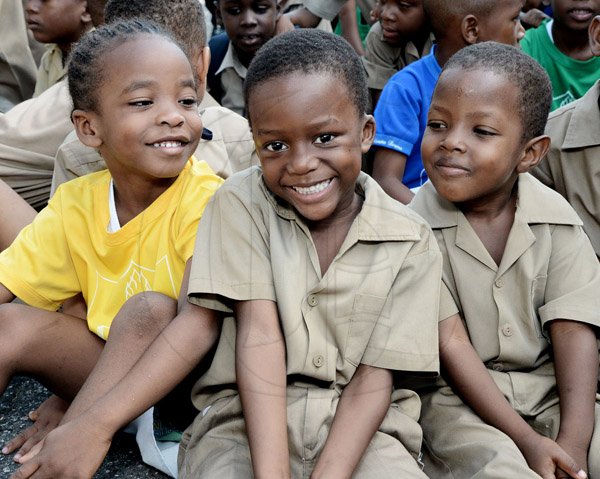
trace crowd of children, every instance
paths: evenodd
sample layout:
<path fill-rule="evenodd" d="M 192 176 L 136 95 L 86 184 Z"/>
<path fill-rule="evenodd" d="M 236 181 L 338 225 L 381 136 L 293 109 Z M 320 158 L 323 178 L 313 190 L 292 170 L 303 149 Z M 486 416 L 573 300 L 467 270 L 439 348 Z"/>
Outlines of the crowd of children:
<path fill-rule="evenodd" d="M 584 478 L 600 479 L 600 263 L 600 216 L 595 161 L 600 161 L 600 0 L 501 1 L 448 0 L 216 0 L 208 5 L 199 0 L 0 0 L 0 27 L 14 23 L 17 28 L 0 30 L 0 357 L 0 395 L 16 374 L 35 377 L 53 393 L 30 415 L 35 422 L 2 447 L 20 465 L 10 478 L 93 477 L 120 428 L 136 434 L 143 460 L 172 477 L 191 478 Z M 48 44 L 42 57 L 34 53 L 36 41 Z M 363 44 L 356 26 L 371 25 Z"/>

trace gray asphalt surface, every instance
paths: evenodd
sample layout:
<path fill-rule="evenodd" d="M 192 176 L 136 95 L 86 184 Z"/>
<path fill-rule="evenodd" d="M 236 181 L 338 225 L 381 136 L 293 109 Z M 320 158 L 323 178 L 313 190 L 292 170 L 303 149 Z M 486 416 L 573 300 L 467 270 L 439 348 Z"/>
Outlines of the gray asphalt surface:
<path fill-rule="evenodd" d="M 30 424 L 26 414 L 35 408 L 49 396 L 49 392 L 42 386 L 34 380 L 21 377 L 15 377 L 4 394 L 0 399 L 0 444 L 4 444 L 18 433 Z M 123 478 L 132 479 L 150 478 L 163 479 L 168 477 L 160 472 L 143 464 L 135 443 L 134 437 L 128 434 L 120 433 L 115 437 L 110 450 L 102 466 L 94 477 L 101 479 Z M 11 457 L 0 454 L 0 478 L 8 478 L 17 468 Z"/>

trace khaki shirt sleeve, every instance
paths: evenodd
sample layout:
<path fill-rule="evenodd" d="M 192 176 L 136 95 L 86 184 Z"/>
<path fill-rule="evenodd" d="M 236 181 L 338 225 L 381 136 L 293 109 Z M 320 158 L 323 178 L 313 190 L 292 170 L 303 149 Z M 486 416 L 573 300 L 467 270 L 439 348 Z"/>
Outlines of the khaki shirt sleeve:
<path fill-rule="evenodd" d="M 304 0 L 304 5 L 310 12 L 319 17 L 326 20 L 331 21 L 336 17 L 346 2 L 348 0 Z"/>
<path fill-rule="evenodd" d="M 583 322 L 600 328 L 600 265 L 591 245 L 589 239 L 580 226 L 569 226 L 555 225 L 552 234 L 553 244 L 546 281 L 545 292 L 545 304 L 539 308 L 539 314 L 544 328 L 551 321 L 555 319 L 565 319 Z"/>
<path fill-rule="evenodd" d="M 437 374 L 439 370 L 438 337 L 438 327 L 439 305 L 442 265 L 441 255 L 431 232 L 423 227 L 424 234 L 421 240 L 416 243 L 402 265 L 391 288 L 384 310 L 391 311 L 389 320 L 382 315 L 377 322 L 362 358 L 361 363 L 371 366 L 394 370 Z"/>
<path fill-rule="evenodd" d="M 276 300 L 272 273 L 268 231 L 263 218 L 264 211 L 260 210 L 259 202 L 266 200 L 256 181 L 249 182 L 249 176 L 257 173 L 253 169 L 230 178 L 217 192 L 208 205 L 201 220 L 196 238 L 188 291 L 190 302 L 221 311 L 231 312 L 233 302 L 247 300 Z"/>
<path fill-rule="evenodd" d="M 378 22 L 371 27 L 366 39 L 365 57 L 363 57 L 363 62 L 367 75 L 369 88 L 378 90 L 382 90 L 389 79 L 398 71 L 405 66 L 399 53 L 400 49 L 389 45 L 382 40 L 382 31 L 380 23 Z"/>

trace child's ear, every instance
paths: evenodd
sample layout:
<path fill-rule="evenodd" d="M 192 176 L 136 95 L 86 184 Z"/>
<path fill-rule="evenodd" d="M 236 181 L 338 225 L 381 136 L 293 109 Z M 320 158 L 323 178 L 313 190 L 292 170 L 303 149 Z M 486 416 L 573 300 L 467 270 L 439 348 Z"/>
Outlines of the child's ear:
<path fill-rule="evenodd" d="M 600 15 L 596 15 L 593 19 L 589 27 L 589 37 L 590 45 L 592 52 L 594 56 L 600 56 Z"/>
<path fill-rule="evenodd" d="M 462 19 L 461 24 L 461 33 L 463 40 L 467 45 L 471 45 L 477 43 L 478 39 L 480 35 L 480 28 L 478 19 L 475 15 L 469 14 Z"/>
<path fill-rule="evenodd" d="M 529 171 L 539 164 L 539 163 L 546 155 L 550 146 L 550 137 L 546 135 L 541 135 L 530 140 L 525 143 L 521 160 L 517 166 L 517 173 L 524 173 Z"/>
<path fill-rule="evenodd" d="M 80 141 L 85 145 L 97 149 L 104 143 L 101 138 L 99 126 L 96 121 L 97 115 L 93 112 L 77 109 L 72 112 L 71 118 L 75 128 L 75 130 Z"/>
<path fill-rule="evenodd" d="M 86 25 L 92 25 L 92 16 L 89 10 L 89 6 L 87 1 L 86 1 L 82 3 L 84 8 L 83 11 L 80 17 L 81 22 Z"/>
<path fill-rule="evenodd" d="M 210 64 L 211 56 L 209 46 L 205 46 L 198 57 L 197 62 L 195 66 L 197 75 L 199 82 L 198 94 L 200 98 L 200 96 L 204 96 L 206 89 L 206 80 Z"/>
<path fill-rule="evenodd" d="M 279 19 L 283 13 L 283 8 L 287 2 L 287 0 L 276 0 L 276 8 L 277 12 L 276 16 L 276 20 L 280 20 Z"/>
<path fill-rule="evenodd" d="M 365 115 L 361 139 L 361 149 L 362 153 L 367 153 L 372 145 L 374 139 L 376 127 L 375 120 L 372 115 Z"/>

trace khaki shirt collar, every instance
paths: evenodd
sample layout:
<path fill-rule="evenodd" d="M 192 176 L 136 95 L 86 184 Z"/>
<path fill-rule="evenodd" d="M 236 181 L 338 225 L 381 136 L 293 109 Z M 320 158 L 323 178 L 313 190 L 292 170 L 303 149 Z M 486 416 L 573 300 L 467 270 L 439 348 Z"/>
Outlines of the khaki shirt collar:
<path fill-rule="evenodd" d="M 583 97 L 571 105 L 574 107 L 561 148 L 562 149 L 585 148 L 600 145 L 600 80 L 598 80 Z"/>
<path fill-rule="evenodd" d="M 365 198 L 362 208 L 352 225 L 344 242 L 342 250 L 359 241 L 418 241 L 421 235 L 414 222 L 411 218 L 411 213 L 403 206 L 383 192 L 382 188 L 369 176 L 361 171 L 356 183 L 357 192 Z M 295 221 L 305 229 L 304 222 L 291 207 L 277 199 L 267 188 L 261 175 L 260 187 L 278 215 L 285 219 Z"/>
<path fill-rule="evenodd" d="M 240 78 L 245 79 L 247 72 L 247 68 L 243 65 L 239 59 L 230 40 L 226 53 L 220 66 L 214 75 L 217 75 L 229 68 L 233 68 L 237 74 Z"/>

